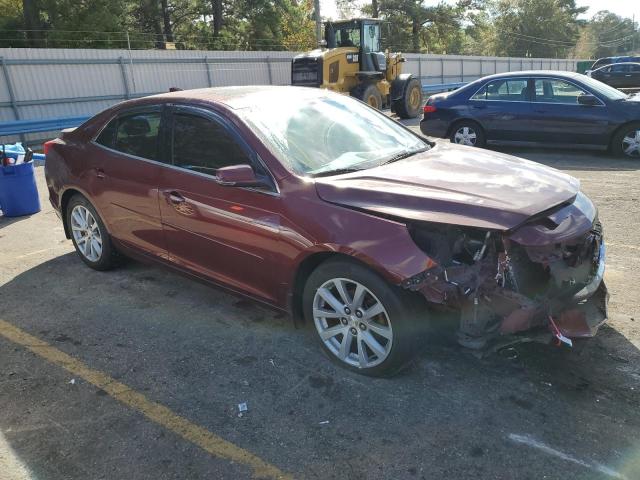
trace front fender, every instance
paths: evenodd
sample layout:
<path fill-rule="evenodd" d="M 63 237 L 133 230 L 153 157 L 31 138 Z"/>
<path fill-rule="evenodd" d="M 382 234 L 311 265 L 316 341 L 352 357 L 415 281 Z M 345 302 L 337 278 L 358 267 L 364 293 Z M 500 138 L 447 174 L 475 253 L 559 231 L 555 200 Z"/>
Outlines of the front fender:
<path fill-rule="evenodd" d="M 398 75 L 398 77 L 391 82 L 390 97 L 392 101 L 402 99 L 403 95 L 409 81 L 413 76 L 411 73 L 405 73 Z"/>
<path fill-rule="evenodd" d="M 404 224 L 380 218 L 376 226 L 363 233 L 362 237 L 357 239 L 314 244 L 309 248 L 301 252 L 296 260 L 296 264 L 300 265 L 309 256 L 319 253 L 329 253 L 342 254 L 357 259 L 379 274 L 391 284 L 399 285 L 405 280 L 425 271 L 435 265 L 435 261 L 423 252 L 414 242 Z"/>

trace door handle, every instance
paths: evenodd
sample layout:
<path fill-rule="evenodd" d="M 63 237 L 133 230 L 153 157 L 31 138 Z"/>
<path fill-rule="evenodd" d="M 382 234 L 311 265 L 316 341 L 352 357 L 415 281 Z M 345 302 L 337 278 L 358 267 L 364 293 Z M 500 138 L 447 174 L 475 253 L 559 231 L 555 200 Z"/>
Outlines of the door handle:
<path fill-rule="evenodd" d="M 96 177 L 100 179 L 102 179 L 106 178 L 106 175 L 103 169 L 101 168 L 97 168 L 95 169 L 96 173 Z"/>
<path fill-rule="evenodd" d="M 472 105 L 472 108 L 477 109 L 485 109 L 486 107 L 486 105 Z"/>
<path fill-rule="evenodd" d="M 629 74 L 625 74 L 625 77 L 630 77 L 633 75 Z"/>
<path fill-rule="evenodd" d="M 169 202 L 170 203 L 174 205 L 180 204 L 185 202 L 186 200 L 183 196 L 178 193 L 174 191 L 167 193 L 166 196 Z"/>

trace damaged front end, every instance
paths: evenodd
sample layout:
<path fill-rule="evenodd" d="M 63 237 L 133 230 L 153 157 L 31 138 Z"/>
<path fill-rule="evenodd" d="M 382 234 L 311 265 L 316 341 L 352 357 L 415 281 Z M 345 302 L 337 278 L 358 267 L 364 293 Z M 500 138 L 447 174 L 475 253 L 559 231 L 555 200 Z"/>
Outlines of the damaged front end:
<path fill-rule="evenodd" d="M 476 349 L 488 347 L 495 340 L 527 331 L 527 339 L 550 340 L 571 345 L 571 338 L 592 337 L 607 317 L 608 294 L 603 279 L 605 264 L 605 249 L 602 228 L 592 203 L 580 192 L 573 200 L 532 218 L 508 232 L 430 223 L 416 223 L 409 226 L 414 242 L 435 262 L 431 268 L 402 282 L 404 288 L 419 292 L 431 303 L 461 312 L 458 339 L 462 345 Z"/>

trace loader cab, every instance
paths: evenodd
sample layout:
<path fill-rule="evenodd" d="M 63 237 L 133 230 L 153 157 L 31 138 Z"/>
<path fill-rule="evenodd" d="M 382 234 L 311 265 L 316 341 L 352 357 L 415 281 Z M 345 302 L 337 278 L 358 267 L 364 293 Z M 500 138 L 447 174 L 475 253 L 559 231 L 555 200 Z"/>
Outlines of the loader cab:
<path fill-rule="evenodd" d="M 325 39 L 328 48 L 357 48 L 359 53 L 347 53 L 347 59 L 348 63 L 359 63 L 360 74 L 378 77 L 383 77 L 386 69 L 386 62 L 385 55 L 381 52 L 380 37 L 380 21 L 376 19 L 355 19 L 343 21 L 325 23 Z"/>

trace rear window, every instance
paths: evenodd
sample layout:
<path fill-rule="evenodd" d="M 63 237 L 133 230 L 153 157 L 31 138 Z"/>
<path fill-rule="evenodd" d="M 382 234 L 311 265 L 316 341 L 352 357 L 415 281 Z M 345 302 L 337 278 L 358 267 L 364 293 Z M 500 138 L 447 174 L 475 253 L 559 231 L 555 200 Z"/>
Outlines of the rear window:
<path fill-rule="evenodd" d="M 159 160 L 159 154 L 158 145 L 161 116 L 160 112 L 150 112 L 146 113 L 125 114 L 114 119 L 107 125 L 96 139 L 97 143 L 114 150 L 130 155 L 152 160 Z"/>

